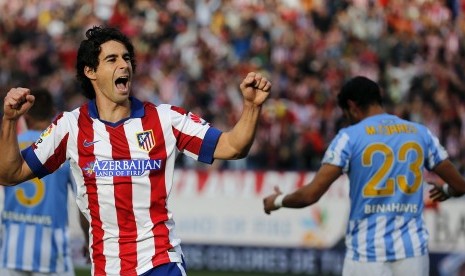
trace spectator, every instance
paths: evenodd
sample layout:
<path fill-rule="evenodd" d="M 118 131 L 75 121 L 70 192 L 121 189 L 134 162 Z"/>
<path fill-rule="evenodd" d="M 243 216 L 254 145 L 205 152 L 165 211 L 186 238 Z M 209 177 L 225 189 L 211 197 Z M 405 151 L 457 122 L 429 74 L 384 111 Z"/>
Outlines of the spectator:
<path fill-rule="evenodd" d="M 217 124 L 232 126 L 227 117 L 237 117 L 240 112 L 236 107 L 237 93 L 224 87 L 237 81 L 236 76 L 245 72 L 258 70 L 269 75 L 275 85 L 270 97 L 285 99 L 286 108 L 291 109 L 298 104 L 308 109 L 324 114 L 312 128 L 324 136 L 325 147 L 336 133 L 331 127 L 336 126 L 342 114 L 334 107 L 332 112 L 327 112 L 326 107 L 335 105 L 333 99 L 343 81 L 357 74 L 362 74 L 378 81 L 387 97 L 387 110 L 409 117 L 410 106 L 417 100 L 426 103 L 442 89 L 446 98 L 465 94 L 465 35 L 464 5 L 459 5 L 457 1 L 388 0 L 368 1 L 289 1 L 285 0 L 231 1 L 208 0 L 116 1 L 69 0 L 65 1 L 0 1 L 0 8 L 7 16 L 0 17 L 0 92 L 24 82 L 47 87 L 57 99 L 58 109 L 63 110 L 77 106 L 83 102 L 72 71 L 77 41 L 89 26 L 105 24 L 119 24 L 139 49 L 137 58 L 141 74 L 134 79 L 134 87 L 141 87 L 142 97 L 158 104 L 163 102 L 182 103 L 190 110 L 198 109 Z M 276 144 L 275 137 L 294 137 L 300 134 L 299 126 L 293 125 L 270 138 L 266 133 L 277 131 L 271 123 L 260 129 L 256 141 L 259 145 Z M 284 164 L 287 169 L 299 170 L 307 166 L 300 161 L 291 164 L 285 160 L 277 160 L 269 164 L 267 169 L 282 169 L 279 164 Z M 458 118 L 449 118 L 442 106 L 432 112 L 439 125 Z M 257 150 L 257 156 L 251 156 L 251 166 L 268 163 L 267 155 Z M 220 93 L 213 94 L 222 78 L 226 84 L 221 89 L 228 92 L 228 98 Z M 296 146 L 288 153 L 300 160 L 305 160 Z M 304 102 L 294 96 L 298 93 L 319 100 Z M 465 145 L 462 140 L 457 158 L 464 159 Z M 460 96 L 454 106 L 465 105 L 465 97 Z M 441 130 L 437 134 L 442 141 L 448 136 Z M 463 114 L 458 112 L 454 117 L 463 118 Z M 286 159 L 287 153 L 276 157 Z M 165 82 L 168 86 L 154 86 Z M 465 131 L 462 123 L 459 132 Z"/>

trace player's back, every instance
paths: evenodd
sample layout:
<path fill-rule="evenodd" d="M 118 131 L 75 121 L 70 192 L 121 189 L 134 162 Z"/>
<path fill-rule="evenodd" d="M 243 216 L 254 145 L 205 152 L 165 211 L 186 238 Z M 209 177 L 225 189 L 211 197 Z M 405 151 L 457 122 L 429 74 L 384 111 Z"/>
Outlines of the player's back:
<path fill-rule="evenodd" d="M 345 131 L 349 137 L 348 146 L 350 150 L 350 168 L 347 173 L 351 182 L 352 218 L 357 219 L 363 218 L 372 214 L 383 213 L 396 213 L 408 216 L 415 216 L 421 213 L 423 198 L 423 192 L 422 188 L 423 178 L 422 172 L 425 168 L 425 160 L 431 152 L 437 155 L 436 160 L 442 160 L 442 153 L 434 149 L 435 143 L 425 127 L 419 124 L 404 120 L 392 115 L 384 114 L 370 117 L 353 126 L 349 127 Z M 412 204 L 414 205 L 401 205 L 402 210 L 393 209 L 384 211 L 378 205 L 391 203 Z"/>
<path fill-rule="evenodd" d="M 69 164 L 65 163 L 62 167 L 53 173 L 41 179 L 36 178 L 11 187 L 5 187 L 5 194 L 4 209 L 2 213 L 2 245 L 0 253 L 0 267 L 20 270 L 40 272 L 54 272 L 58 273 L 73 270 L 68 241 L 68 189 L 71 188 L 69 174 Z M 29 145 L 39 138 L 41 132 L 29 130 L 18 137 L 21 148 Z"/>
<path fill-rule="evenodd" d="M 447 154 L 438 142 L 424 126 L 404 120 L 390 114 L 382 114 L 366 118 L 357 124 L 341 130 L 330 146 L 329 152 L 335 156 L 337 160 L 328 163 L 340 165 L 349 176 L 350 184 L 351 214 L 347 232 L 346 244 L 348 248 L 348 254 L 351 259 L 365 261 L 380 261 L 401 259 L 406 257 L 419 256 L 427 254 L 427 240 L 428 234 L 422 219 L 423 203 L 423 170 L 432 168 L 440 161 L 446 158 Z"/>

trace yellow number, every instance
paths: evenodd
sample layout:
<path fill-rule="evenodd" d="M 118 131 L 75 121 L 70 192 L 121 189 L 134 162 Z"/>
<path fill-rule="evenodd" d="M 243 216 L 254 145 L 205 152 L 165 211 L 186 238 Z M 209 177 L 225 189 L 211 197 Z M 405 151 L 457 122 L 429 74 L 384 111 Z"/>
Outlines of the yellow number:
<path fill-rule="evenodd" d="M 393 153 L 391 148 L 384 144 L 372 144 L 367 147 L 362 156 L 362 164 L 365 166 L 372 166 L 372 159 L 375 153 L 382 153 L 385 159 L 383 164 L 380 168 L 367 183 L 365 187 L 363 192 L 364 196 L 368 197 L 385 196 L 392 195 L 394 192 L 395 186 L 394 180 L 390 178 L 386 181 L 385 187 L 378 187 L 378 185 L 385 176 L 391 169 L 394 162 L 394 158 Z"/>
<path fill-rule="evenodd" d="M 416 192 L 421 185 L 422 181 L 421 167 L 423 162 L 423 152 L 421 146 L 415 142 L 407 142 L 402 145 L 398 153 L 397 160 L 399 162 L 407 162 L 407 156 L 410 151 L 416 151 L 416 159 L 410 164 L 409 169 L 414 174 L 414 183 L 411 184 L 407 183 L 407 175 L 398 175 L 396 179 L 389 177 L 382 186 L 383 180 L 391 170 L 396 158 L 394 151 L 388 145 L 381 143 L 377 143 L 369 145 L 362 154 L 362 166 L 371 166 L 373 157 L 377 153 L 384 155 L 384 162 L 377 172 L 370 178 L 363 190 L 363 195 L 366 197 L 389 196 L 395 194 L 395 184 L 397 183 L 401 191 L 407 194 L 412 194 Z"/>
<path fill-rule="evenodd" d="M 399 187 L 404 193 L 409 194 L 413 194 L 418 190 L 421 185 L 422 181 L 421 168 L 423 161 L 423 152 L 421 146 L 414 142 L 408 142 L 403 144 L 399 151 L 399 161 L 403 162 L 407 162 L 407 154 L 411 151 L 416 151 L 417 157 L 409 166 L 410 170 L 414 175 L 414 182 L 411 186 L 407 183 L 407 179 L 405 175 L 401 175 L 397 176 L 397 180 Z"/>
<path fill-rule="evenodd" d="M 16 197 L 19 203 L 23 204 L 25 206 L 29 207 L 33 207 L 40 203 L 43 199 L 45 194 L 45 186 L 43 182 L 39 179 L 35 178 L 31 180 L 31 181 L 35 188 L 35 193 L 30 197 L 27 196 L 24 190 L 20 186 L 16 191 Z"/>

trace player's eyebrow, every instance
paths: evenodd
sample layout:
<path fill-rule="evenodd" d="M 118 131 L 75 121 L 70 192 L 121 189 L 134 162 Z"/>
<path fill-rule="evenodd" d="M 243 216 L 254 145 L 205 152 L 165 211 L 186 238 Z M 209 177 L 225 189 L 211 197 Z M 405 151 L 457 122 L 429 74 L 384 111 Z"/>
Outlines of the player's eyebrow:
<path fill-rule="evenodd" d="M 110 54 L 106 56 L 101 60 L 106 60 L 114 58 L 117 58 L 118 56 L 118 54 Z M 130 56 L 129 53 L 125 53 L 121 56 L 124 58 L 126 58 Z"/>
<path fill-rule="evenodd" d="M 116 54 L 110 54 L 106 56 L 101 60 L 106 60 L 110 59 L 115 58 L 119 55 Z"/>

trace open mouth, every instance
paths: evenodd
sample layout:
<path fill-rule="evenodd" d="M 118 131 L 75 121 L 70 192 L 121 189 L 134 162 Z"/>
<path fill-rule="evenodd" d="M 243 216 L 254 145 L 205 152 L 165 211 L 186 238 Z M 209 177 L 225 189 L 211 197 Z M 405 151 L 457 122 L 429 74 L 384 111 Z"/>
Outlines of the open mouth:
<path fill-rule="evenodd" d="M 118 90 L 127 92 L 128 90 L 129 76 L 123 76 L 116 79 L 115 84 Z"/>

